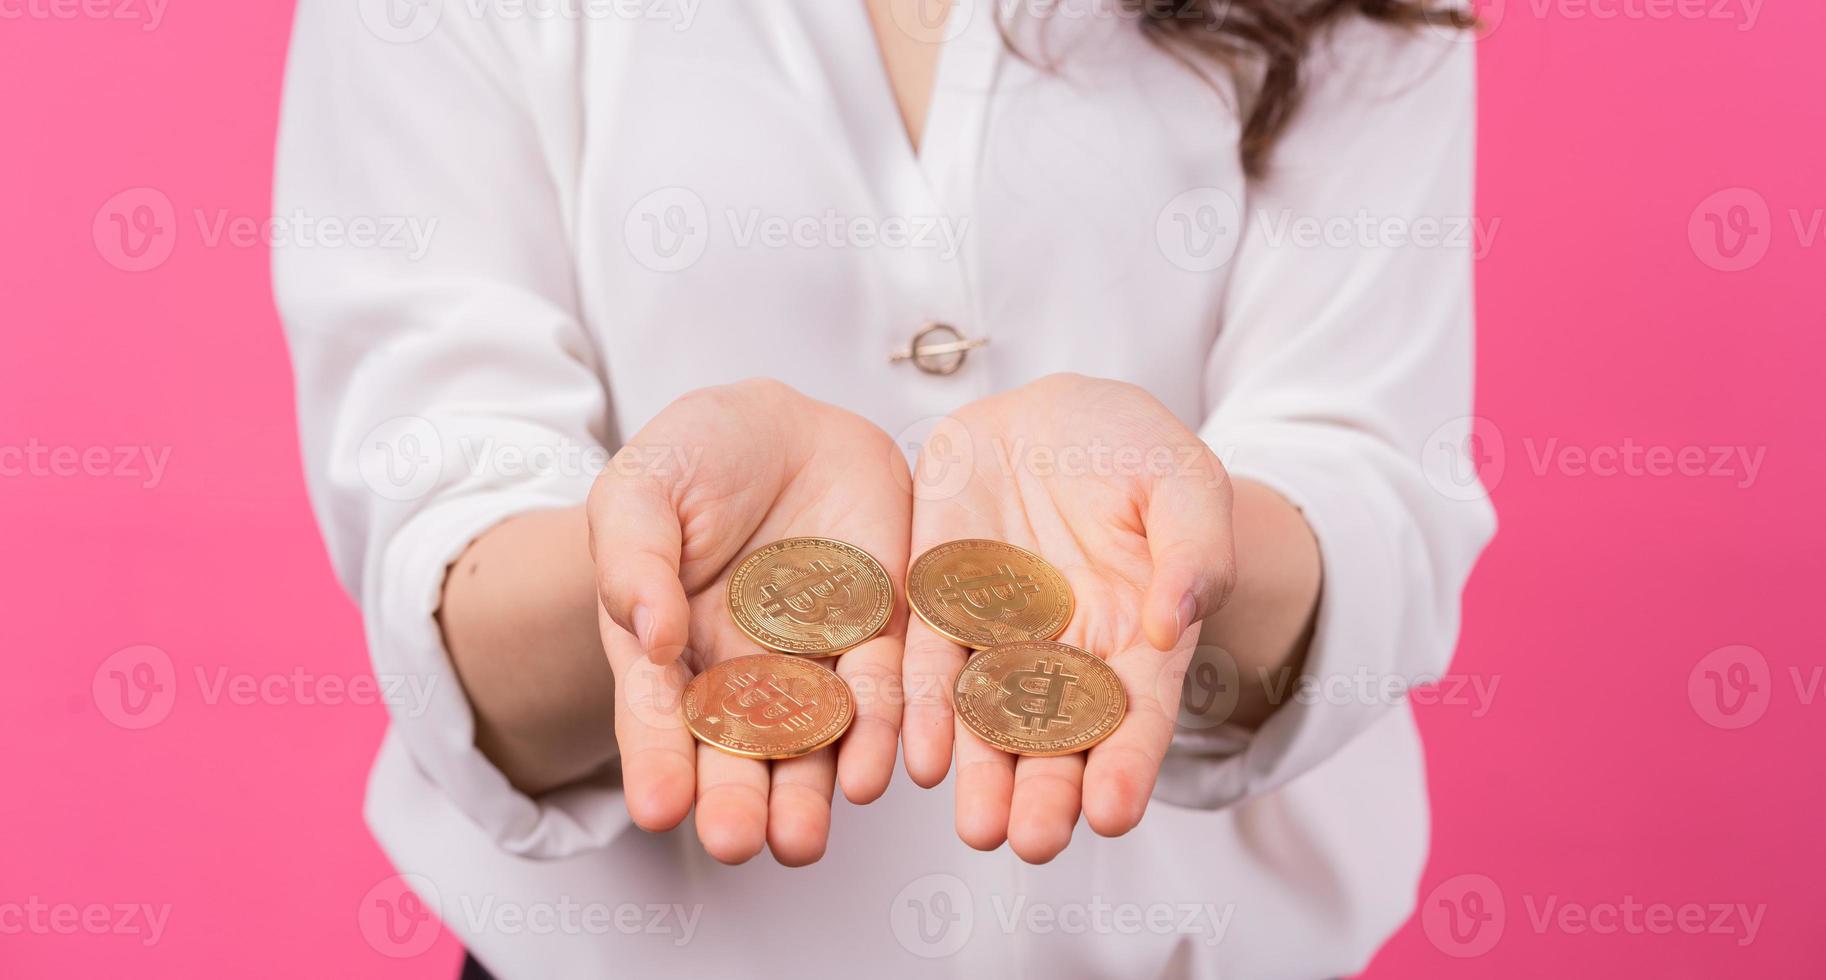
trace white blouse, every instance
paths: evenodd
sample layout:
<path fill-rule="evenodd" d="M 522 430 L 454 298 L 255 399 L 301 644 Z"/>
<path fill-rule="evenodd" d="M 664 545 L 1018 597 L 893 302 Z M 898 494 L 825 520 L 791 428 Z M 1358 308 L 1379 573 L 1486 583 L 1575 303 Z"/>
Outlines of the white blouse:
<path fill-rule="evenodd" d="M 1013 30 L 1028 59 L 1008 52 L 987 2 L 959 2 L 950 20 L 922 148 L 907 141 L 863 5 L 855 0 L 301 2 L 297 12 L 278 155 L 277 212 L 376 228 L 339 246 L 275 250 L 275 289 L 292 344 L 309 484 L 334 564 L 363 610 L 376 673 L 432 679 L 428 701 L 400 700 L 370 781 L 366 816 L 385 850 L 445 926 L 502 978 L 648 976 L 668 967 L 695 976 L 1329 976 L 1357 971 L 1413 908 L 1428 838 L 1425 779 L 1415 725 L 1398 688 L 1442 673 L 1456 641 L 1461 587 L 1494 525 L 1482 491 L 1455 469 L 1471 407 L 1473 51 L 1442 33 L 1345 24 L 1313 54 L 1307 99 L 1262 182 L 1243 178 L 1228 97 L 1146 42 L 1117 4 L 1078 0 Z M 703 852 L 689 824 L 657 836 L 632 827 L 613 775 L 536 798 L 520 795 L 473 745 L 473 718 L 433 621 L 445 568 L 486 528 L 517 512 L 580 503 L 611 448 L 686 390 L 762 374 L 857 412 L 909 442 L 959 405 L 1060 370 L 1142 384 L 1211 443 L 1235 476 L 1270 484 L 1302 508 L 1321 544 L 1326 580 L 1305 683 L 1256 734 L 1192 721 L 1182 727 L 1142 826 L 1119 840 L 1081 830 L 1049 866 L 970 849 L 954 836 L 950 786 L 921 791 L 903 776 L 872 806 L 835 803 L 828 856 L 808 869 L 720 865 Z M 889 358 L 929 321 L 990 341 L 948 376 Z M 369 938 L 387 956 L 417 951 L 402 931 Z"/>

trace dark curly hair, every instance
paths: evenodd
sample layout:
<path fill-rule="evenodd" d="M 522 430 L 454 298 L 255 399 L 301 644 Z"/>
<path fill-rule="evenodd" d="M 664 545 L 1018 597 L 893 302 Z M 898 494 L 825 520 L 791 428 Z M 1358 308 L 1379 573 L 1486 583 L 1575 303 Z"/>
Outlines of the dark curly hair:
<path fill-rule="evenodd" d="M 1463 4 L 1433 0 L 1121 0 L 1124 8 L 1137 18 L 1144 35 L 1198 71 L 1194 57 L 1218 66 L 1230 74 L 1242 103 L 1236 107 L 1242 126 L 1238 150 L 1245 173 L 1256 178 L 1266 171 L 1272 150 L 1300 104 L 1302 66 L 1315 36 L 1330 24 L 1354 15 L 1401 27 L 1432 25 L 1468 30 L 1477 27 L 1477 19 Z"/>

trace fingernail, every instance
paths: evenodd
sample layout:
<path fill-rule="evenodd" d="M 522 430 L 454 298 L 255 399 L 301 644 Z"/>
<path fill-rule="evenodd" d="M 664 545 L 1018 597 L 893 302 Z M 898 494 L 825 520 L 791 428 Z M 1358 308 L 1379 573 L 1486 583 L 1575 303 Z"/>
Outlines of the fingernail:
<path fill-rule="evenodd" d="M 635 633 L 641 645 L 647 652 L 651 652 L 652 648 L 653 614 L 645 605 L 637 605 L 632 614 L 632 619 Z"/>
<path fill-rule="evenodd" d="M 1175 618 L 1176 633 L 1183 633 L 1196 614 L 1196 602 L 1193 593 L 1188 591 L 1181 599 L 1176 609 Z"/>

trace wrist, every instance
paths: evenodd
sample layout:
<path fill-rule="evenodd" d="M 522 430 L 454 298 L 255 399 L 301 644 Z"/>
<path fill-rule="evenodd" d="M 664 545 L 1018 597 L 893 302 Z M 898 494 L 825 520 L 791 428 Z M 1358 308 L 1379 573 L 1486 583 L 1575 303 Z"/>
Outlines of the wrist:
<path fill-rule="evenodd" d="M 447 569 L 438 617 L 447 650 L 475 717 L 475 744 L 519 789 L 537 793 L 584 776 L 612 757 L 613 684 L 597 627 L 594 573 L 587 546 L 587 520 L 580 506 L 518 515 L 485 532 Z"/>
<path fill-rule="evenodd" d="M 1228 720 L 1250 728 L 1257 727 L 1277 709 L 1284 694 L 1303 667 L 1320 598 L 1322 566 L 1317 540 L 1298 508 L 1272 489 L 1246 479 L 1234 482 L 1233 526 L 1238 580 L 1227 604 L 1202 624 L 1199 644 L 1223 649 L 1235 664 L 1241 691 Z"/>

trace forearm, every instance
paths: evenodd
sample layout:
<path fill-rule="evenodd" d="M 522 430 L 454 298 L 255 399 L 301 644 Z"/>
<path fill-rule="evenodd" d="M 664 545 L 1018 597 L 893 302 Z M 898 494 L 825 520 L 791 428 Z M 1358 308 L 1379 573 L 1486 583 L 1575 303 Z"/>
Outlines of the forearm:
<path fill-rule="evenodd" d="M 1240 690 L 1227 721 L 1255 729 L 1279 707 L 1276 693 L 1291 690 L 1289 682 L 1302 669 L 1318 604 L 1322 576 L 1321 559 L 1316 539 L 1300 511 L 1278 493 L 1258 483 L 1239 479 L 1234 486 L 1233 518 L 1237 564 L 1237 584 L 1225 606 L 1202 624 L 1199 657 L 1213 656 L 1213 647 L 1228 653 L 1236 665 Z M 1214 702 L 1228 707 L 1228 698 Z"/>
<path fill-rule="evenodd" d="M 479 537 L 447 571 L 439 617 L 448 650 L 475 713 L 477 746 L 522 792 L 539 793 L 585 777 L 614 756 L 613 681 L 598 633 L 597 600 L 584 508 L 534 512 L 504 522 Z"/>

